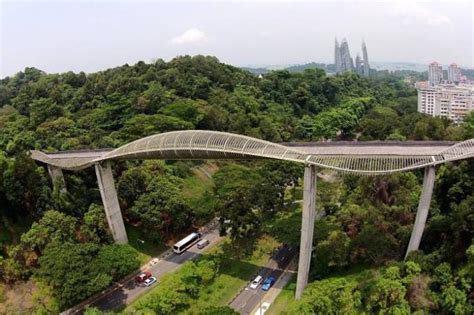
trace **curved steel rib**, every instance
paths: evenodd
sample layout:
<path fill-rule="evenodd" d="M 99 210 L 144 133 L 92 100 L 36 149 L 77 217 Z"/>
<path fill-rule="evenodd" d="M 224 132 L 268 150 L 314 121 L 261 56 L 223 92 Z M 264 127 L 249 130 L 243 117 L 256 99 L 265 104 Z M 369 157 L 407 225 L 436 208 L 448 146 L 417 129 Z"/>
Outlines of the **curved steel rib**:
<path fill-rule="evenodd" d="M 109 160 L 136 159 L 235 159 L 275 159 L 316 165 L 342 172 L 360 175 L 380 175 L 423 168 L 429 165 L 435 165 L 451 161 L 470 158 L 474 157 L 474 139 L 458 143 L 433 154 L 414 154 L 404 153 L 380 154 L 376 147 L 362 154 L 341 153 L 340 150 L 323 154 L 305 152 L 302 150 L 246 136 L 223 132 L 196 130 L 177 131 L 153 135 L 137 140 L 113 150 L 92 151 L 48 154 L 38 151 L 32 151 L 31 157 L 36 160 L 65 169 L 74 170 L 82 169 L 102 161 Z"/>

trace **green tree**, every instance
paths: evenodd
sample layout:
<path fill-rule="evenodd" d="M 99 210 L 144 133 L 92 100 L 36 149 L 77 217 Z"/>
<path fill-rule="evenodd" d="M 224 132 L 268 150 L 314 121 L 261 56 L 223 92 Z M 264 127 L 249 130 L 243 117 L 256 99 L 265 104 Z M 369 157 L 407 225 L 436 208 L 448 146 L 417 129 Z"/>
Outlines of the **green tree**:
<path fill-rule="evenodd" d="M 144 168 L 138 167 L 134 167 L 124 171 L 121 175 L 118 181 L 118 193 L 120 200 L 121 205 L 126 209 L 133 205 L 134 202 L 138 199 L 140 195 L 146 192 L 146 189 L 151 179 L 150 172 Z"/>
<path fill-rule="evenodd" d="M 231 164 L 220 169 L 213 176 L 215 184 L 217 201 L 216 206 L 216 212 L 220 218 L 221 228 L 221 233 L 230 232 L 231 238 L 245 238 L 249 237 L 257 232 L 260 221 L 256 209 L 256 205 L 254 189 L 262 180 L 259 174 L 244 166 Z"/>
<path fill-rule="evenodd" d="M 153 178 L 147 187 L 146 192 L 137 199 L 134 205 L 130 210 L 130 214 L 140 219 L 147 234 L 152 238 L 157 239 L 161 236 L 167 236 L 172 232 L 184 227 L 190 222 L 190 217 L 191 209 L 180 195 L 182 183 L 181 179 L 172 176 L 170 177 L 163 177 Z"/>
<path fill-rule="evenodd" d="M 135 103 L 135 108 L 140 112 L 147 114 L 153 114 L 157 113 L 159 109 L 171 103 L 175 98 L 175 96 L 172 90 L 169 90 L 164 87 L 158 82 L 150 82 L 147 89 L 137 99 Z"/>
<path fill-rule="evenodd" d="M 410 314 L 410 308 L 407 301 L 404 299 L 407 291 L 404 285 L 401 283 L 399 271 L 398 267 L 391 267 L 386 270 L 383 276 L 376 277 L 362 284 L 363 298 L 362 302 L 369 313 L 388 314 Z"/>
<path fill-rule="evenodd" d="M 80 232 L 82 240 L 86 242 L 97 243 L 111 243 L 112 239 L 111 233 L 106 218 L 105 211 L 102 206 L 98 206 L 97 204 L 91 204 L 87 213 L 85 213 L 83 218 L 83 222 L 80 228 Z"/>
<path fill-rule="evenodd" d="M 356 282 L 350 279 L 338 278 L 333 279 L 327 279 L 320 281 L 316 281 L 308 285 L 300 302 L 294 303 L 289 307 L 288 314 L 350 314 L 361 313 L 361 308 L 363 304 L 361 302 L 361 294 L 357 289 Z"/>
<path fill-rule="evenodd" d="M 472 306 L 468 304 L 467 298 L 465 293 L 457 288 L 453 285 L 449 285 L 444 287 L 441 294 L 441 306 L 444 311 L 451 314 L 461 315 L 462 314 L 467 314 L 471 313 L 473 309 Z"/>
<path fill-rule="evenodd" d="M 47 285 L 51 288 L 53 295 L 57 300 L 61 309 L 65 308 L 85 299 L 109 286 L 112 280 L 116 280 L 133 271 L 139 266 L 139 262 L 136 251 L 127 245 L 111 245 L 101 246 L 89 243 L 83 244 L 64 243 L 52 242 L 45 250 L 43 254 L 39 259 L 39 267 L 35 272 L 36 276 Z"/>
<path fill-rule="evenodd" d="M 340 231 L 333 231 L 329 234 L 327 239 L 323 241 L 318 243 L 315 248 L 316 257 L 315 264 L 318 268 L 319 273 L 323 273 L 327 272 L 326 270 L 339 270 L 349 264 L 349 257 L 350 239 L 344 232 Z"/>
<path fill-rule="evenodd" d="M 179 280 L 173 279 L 174 281 L 166 281 L 167 289 L 156 293 L 153 293 L 146 297 L 145 299 L 141 300 L 135 308 L 140 312 L 147 313 L 151 312 L 158 314 L 175 314 L 181 309 L 188 305 L 190 301 L 189 296 L 185 292 L 185 290 L 183 282 Z M 163 283 L 160 285 L 164 285 Z"/>
<path fill-rule="evenodd" d="M 66 243 L 72 243 L 76 242 L 76 232 L 77 220 L 73 217 L 69 216 L 57 211 L 51 210 L 45 212 L 42 218 L 38 222 L 34 222 L 30 230 L 21 236 L 21 242 L 29 249 L 41 253 L 48 244 L 53 242 Z"/>
<path fill-rule="evenodd" d="M 40 99 L 33 101 L 31 105 L 30 115 L 30 119 L 33 126 L 37 126 L 43 122 L 47 120 L 51 120 L 52 118 L 56 118 L 61 117 L 64 113 L 63 108 L 58 105 L 51 100 L 44 98 L 40 98 Z"/>
<path fill-rule="evenodd" d="M 228 306 L 209 306 L 199 312 L 200 315 L 235 315 L 240 314 Z"/>
<path fill-rule="evenodd" d="M 191 123 L 195 126 L 199 124 L 203 116 L 200 109 L 201 105 L 199 102 L 187 99 L 183 100 L 180 100 L 164 107 L 159 111 L 165 115 L 178 118 L 184 121 L 187 121 Z"/>
<path fill-rule="evenodd" d="M 445 137 L 446 133 L 445 128 L 445 124 L 441 118 L 428 117 L 428 116 L 423 119 L 417 122 L 414 129 L 413 134 L 413 138 L 416 140 L 441 140 Z"/>
<path fill-rule="evenodd" d="M 474 112 L 471 111 L 464 119 L 464 122 L 462 126 L 464 129 L 464 139 L 470 139 L 474 138 Z"/>
<path fill-rule="evenodd" d="M 3 173 L 3 191 L 11 209 L 17 211 L 17 213 L 33 215 L 37 215 L 46 210 L 53 208 L 51 204 L 51 194 L 47 177 L 44 168 L 37 166 L 32 159 L 30 159 L 24 151 L 15 155 L 15 159 L 8 159 L 7 168 Z"/>
<path fill-rule="evenodd" d="M 114 280 L 118 280 L 128 275 L 132 271 L 139 269 L 140 265 L 140 261 L 138 257 L 138 252 L 132 247 L 127 245 L 111 244 L 112 245 L 102 246 L 97 256 L 96 264 L 99 269 L 107 273 Z"/>
<path fill-rule="evenodd" d="M 363 140 L 377 140 L 375 139 L 384 140 L 390 136 L 394 140 L 398 140 L 404 136 L 396 134 L 396 129 L 400 126 L 399 117 L 395 110 L 388 107 L 382 106 L 378 106 L 373 109 L 361 120 L 360 125 Z"/>
<path fill-rule="evenodd" d="M 363 115 L 373 104 L 373 99 L 369 97 L 363 98 L 354 98 L 347 101 L 339 107 L 332 108 L 319 114 L 315 117 L 313 131 L 313 137 L 317 138 L 334 139 L 339 135 L 343 138 L 348 137 L 352 137 L 352 134 L 355 130 L 355 128 L 358 124 L 360 119 Z"/>
<path fill-rule="evenodd" d="M 121 127 L 120 133 L 125 141 L 135 140 L 152 134 L 163 132 L 178 130 L 193 129 L 193 123 L 174 117 L 160 114 L 150 115 L 138 114 L 125 121 L 122 129 Z"/>
<path fill-rule="evenodd" d="M 48 246 L 39 260 L 39 268 L 36 272 L 37 276 L 48 285 L 50 286 L 62 309 L 84 299 L 107 287 L 112 280 L 112 276 L 97 267 L 95 261 L 100 249 L 99 245 L 89 244 L 52 243 Z"/>

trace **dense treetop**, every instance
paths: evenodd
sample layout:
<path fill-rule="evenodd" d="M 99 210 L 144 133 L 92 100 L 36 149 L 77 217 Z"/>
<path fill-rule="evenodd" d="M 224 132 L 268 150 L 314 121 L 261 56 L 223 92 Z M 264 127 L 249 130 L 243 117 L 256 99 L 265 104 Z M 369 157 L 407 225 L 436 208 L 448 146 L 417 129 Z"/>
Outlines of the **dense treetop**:
<path fill-rule="evenodd" d="M 126 65 L 91 74 L 69 72 L 60 74 L 47 74 L 35 68 L 28 68 L 12 77 L 8 77 L 0 81 L 0 126 L 3 132 L 0 138 L 0 149 L 12 154 L 26 149 L 39 148 L 45 150 L 64 150 L 96 147 L 114 147 L 128 141 L 154 133 L 184 129 L 204 129 L 226 131 L 245 134 L 274 141 L 333 138 L 341 132 L 340 137 L 354 138 L 356 132 L 362 132 L 366 139 L 384 139 L 390 136 L 414 139 L 437 138 L 443 137 L 446 131 L 440 119 L 430 119 L 416 112 L 414 90 L 403 83 L 399 78 L 388 76 L 375 80 L 360 77 L 354 74 L 329 77 L 321 69 L 308 69 L 301 73 L 282 71 L 271 72 L 260 79 L 245 71 L 219 62 L 215 57 L 185 56 L 166 62 L 159 60 L 152 64 L 140 62 L 132 66 Z M 387 126 L 376 135 L 373 130 L 375 123 L 371 117 L 384 116 L 391 118 L 410 113 L 409 121 Z M 330 120 L 341 120 L 345 124 L 337 123 L 330 132 L 320 126 Z M 366 113 L 370 114 L 360 127 L 358 123 Z M 417 133 L 404 126 L 408 124 L 417 127 Z M 443 129 L 429 133 L 428 128 Z M 364 106 L 356 105 L 363 99 Z M 325 114 L 320 119 L 317 114 Z M 379 124 L 385 123 L 381 117 Z"/>

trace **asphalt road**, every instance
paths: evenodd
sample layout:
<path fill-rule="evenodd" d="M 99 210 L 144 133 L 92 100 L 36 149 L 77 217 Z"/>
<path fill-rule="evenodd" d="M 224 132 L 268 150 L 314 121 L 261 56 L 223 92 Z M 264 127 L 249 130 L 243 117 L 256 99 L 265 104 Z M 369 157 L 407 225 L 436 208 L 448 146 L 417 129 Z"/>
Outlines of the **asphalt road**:
<path fill-rule="evenodd" d="M 229 306 L 241 314 L 250 314 L 251 311 L 256 308 L 268 292 L 261 289 L 261 285 L 256 289 L 249 289 L 250 282 L 256 277 L 252 277 L 244 290 L 231 302 Z M 272 276 L 277 280 L 283 273 L 283 272 L 297 252 L 296 248 L 286 247 L 282 247 L 276 252 L 268 263 L 262 268 L 258 274 L 262 276 L 265 280 L 267 277 Z"/>
<path fill-rule="evenodd" d="M 124 285 L 109 293 L 101 297 L 90 305 L 98 308 L 103 311 L 110 310 L 115 310 L 134 301 L 135 299 L 146 291 L 149 290 L 160 283 L 160 278 L 165 274 L 174 272 L 177 268 L 185 262 L 198 256 L 204 251 L 217 244 L 222 238 L 219 236 L 218 229 L 214 229 L 208 233 L 203 235 L 203 239 L 208 239 L 211 243 L 203 249 L 197 249 L 196 243 L 185 252 L 180 255 L 174 254 L 174 253 L 160 261 L 156 264 L 148 267 L 145 271 L 151 272 L 153 276 L 159 280 L 156 283 L 148 288 L 138 284 L 133 280 L 128 281 Z M 84 310 L 83 309 L 78 312 L 83 314 Z"/>

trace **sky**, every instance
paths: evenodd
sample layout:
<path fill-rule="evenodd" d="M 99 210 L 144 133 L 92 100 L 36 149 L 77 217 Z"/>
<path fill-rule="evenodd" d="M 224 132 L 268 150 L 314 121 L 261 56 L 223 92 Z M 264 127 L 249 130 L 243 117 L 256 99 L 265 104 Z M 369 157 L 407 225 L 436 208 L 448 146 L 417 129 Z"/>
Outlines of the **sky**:
<path fill-rule="evenodd" d="M 474 1 L 430 1 L 418 2 L 407 0 L 389 1 L 219 1 L 17 1 L 0 0 L 0 77 L 12 75 L 28 67 L 35 67 L 50 73 L 73 71 L 95 72 L 127 63 L 133 64 L 141 60 L 147 63 L 159 58 L 169 60 L 178 55 L 195 54 L 213 55 L 223 62 L 240 66 L 301 64 L 311 62 L 333 63 L 335 37 L 348 40 L 352 57 L 361 52 L 361 41 L 365 40 L 368 50 L 369 60 L 380 61 L 429 63 L 435 61 L 445 64 L 455 63 L 467 67 L 474 67 Z"/>

